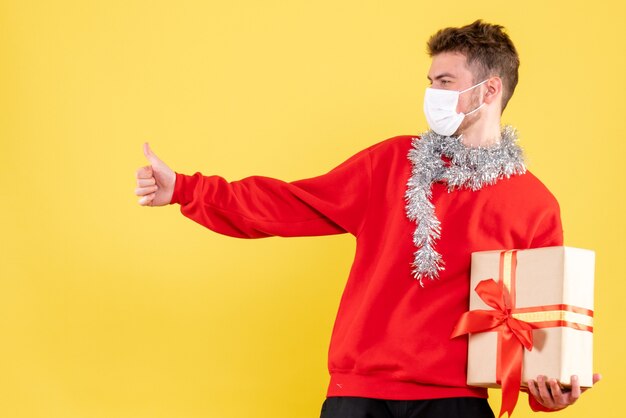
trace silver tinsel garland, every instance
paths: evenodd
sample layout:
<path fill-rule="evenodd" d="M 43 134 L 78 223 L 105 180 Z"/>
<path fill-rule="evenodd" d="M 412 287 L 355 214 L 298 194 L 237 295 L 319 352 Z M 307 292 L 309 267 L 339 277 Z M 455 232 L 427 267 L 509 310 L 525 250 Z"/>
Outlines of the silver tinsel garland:
<path fill-rule="evenodd" d="M 521 148 L 517 144 L 517 132 L 512 126 L 506 126 L 502 129 L 500 142 L 490 147 L 470 147 L 463 144 L 460 137 L 443 136 L 430 131 L 412 140 L 412 148 L 407 156 L 412 164 L 412 174 L 407 184 L 406 199 L 406 210 L 408 218 L 416 223 L 413 241 L 418 250 L 414 253 L 413 274 L 423 287 L 423 278 L 433 279 L 438 278 L 440 271 L 444 270 L 444 263 L 440 254 L 435 251 L 435 244 L 441 235 L 441 225 L 435 214 L 435 207 L 431 201 L 433 182 L 446 181 L 449 193 L 456 188 L 466 188 L 475 191 L 485 186 L 494 184 L 500 179 L 525 173 L 526 169 Z M 443 155 L 451 160 L 448 166 L 442 159 Z"/>

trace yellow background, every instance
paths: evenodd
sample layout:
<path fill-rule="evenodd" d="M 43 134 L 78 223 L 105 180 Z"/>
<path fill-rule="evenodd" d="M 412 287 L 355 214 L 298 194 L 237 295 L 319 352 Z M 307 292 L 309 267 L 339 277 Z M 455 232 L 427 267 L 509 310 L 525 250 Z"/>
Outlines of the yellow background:
<path fill-rule="evenodd" d="M 258 240 L 248 241 L 219 236 L 182 217 L 176 205 L 158 209 L 139 207 L 134 195 L 136 167 L 146 164 L 140 147 L 145 140 L 168 165 L 182 173 L 221 174 L 232 181 L 255 173 L 290 180 L 321 174 L 364 147 L 398 134 L 418 134 L 427 128 L 421 109 L 429 62 L 425 49 L 425 40 L 439 28 L 467 24 L 478 18 L 506 26 L 521 55 L 520 82 L 503 121 L 517 125 L 533 171 L 549 186 L 561 203 L 567 245 L 597 250 L 595 367 L 605 378 L 561 417 L 622 417 L 621 397 L 626 368 L 623 352 L 625 269 L 624 173 L 625 135 L 626 14 L 622 1 L 451 1 L 445 2 L 336 0 L 304 1 L 49 1 L 0 1 L 0 232 L 0 416 L 9 418 L 318 417 L 327 385 L 326 354 L 333 321 L 355 246 L 351 236 Z M 519 418 L 533 415 L 522 398 L 514 415 Z M 491 404 L 499 409 L 499 392 L 492 392 Z"/>

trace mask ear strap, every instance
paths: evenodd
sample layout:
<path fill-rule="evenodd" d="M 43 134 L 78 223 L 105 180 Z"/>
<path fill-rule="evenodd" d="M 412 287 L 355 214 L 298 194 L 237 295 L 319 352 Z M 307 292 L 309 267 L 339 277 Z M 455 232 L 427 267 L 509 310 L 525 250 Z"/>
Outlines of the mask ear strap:
<path fill-rule="evenodd" d="M 477 84 L 459 92 L 459 94 L 463 93 L 472 89 L 480 85 L 485 83 L 489 79 L 486 79 L 481 82 Z"/>
<path fill-rule="evenodd" d="M 483 102 L 480 106 L 473 110 L 467 113 L 465 113 L 465 116 L 469 115 L 477 111 L 485 105 L 485 102 Z"/>

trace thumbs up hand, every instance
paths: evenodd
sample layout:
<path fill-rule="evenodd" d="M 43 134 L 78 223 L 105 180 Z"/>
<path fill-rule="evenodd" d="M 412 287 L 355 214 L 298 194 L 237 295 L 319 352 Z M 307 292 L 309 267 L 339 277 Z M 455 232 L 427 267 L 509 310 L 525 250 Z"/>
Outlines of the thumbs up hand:
<path fill-rule="evenodd" d="M 175 172 L 171 169 L 152 152 L 148 143 L 144 143 L 143 150 L 144 154 L 150 165 L 139 168 L 136 173 L 137 185 L 135 192 L 136 196 L 141 196 L 138 203 L 143 206 L 162 206 L 170 203 L 173 194 L 176 177 Z"/>

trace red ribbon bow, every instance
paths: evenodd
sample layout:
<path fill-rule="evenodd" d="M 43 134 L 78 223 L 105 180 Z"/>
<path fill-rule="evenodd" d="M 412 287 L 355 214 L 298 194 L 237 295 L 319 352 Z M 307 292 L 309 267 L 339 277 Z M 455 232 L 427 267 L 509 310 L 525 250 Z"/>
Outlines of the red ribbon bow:
<path fill-rule="evenodd" d="M 476 333 L 488 331 L 497 331 L 499 340 L 497 364 L 497 382 L 501 384 L 502 390 L 502 403 L 499 418 L 506 412 L 511 415 L 518 399 L 522 374 L 523 347 L 531 352 L 533 345 L 532 331 L 533 327 L 530 324 L 512 317 L 511 312 L 513 308 L 510 294 L 502 282 L 496 282 L 492 279 L 482 280 L 476 287 L 475 290 L 482 300 L 495 310 L 475 310 L 463 313 L 452 334 L 452 338 L 469 333 Z"/>

